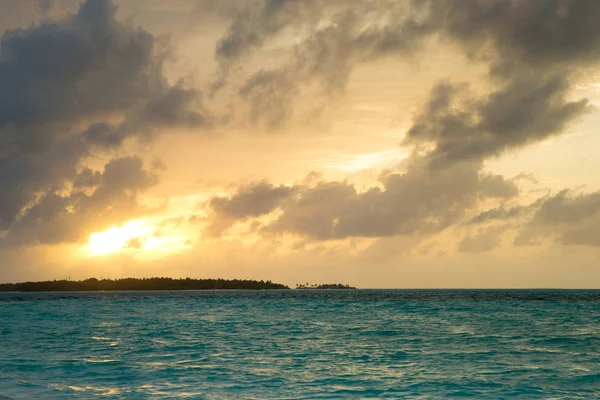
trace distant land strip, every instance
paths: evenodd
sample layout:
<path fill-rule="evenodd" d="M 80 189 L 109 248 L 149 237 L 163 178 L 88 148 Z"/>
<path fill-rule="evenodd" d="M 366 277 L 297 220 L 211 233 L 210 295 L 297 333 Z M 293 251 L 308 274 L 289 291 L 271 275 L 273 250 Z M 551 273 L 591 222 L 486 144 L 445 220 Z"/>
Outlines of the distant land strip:
<path fill-rule="evenodd" d="M 0 284 L 0 292 L 14 291 L 19 292 L 43 292 L 66 291 L 125 291 L 148 290 L 258 290 L 289 289 L 288 286 L 269 281 L 243 280 L 234 279 L 230 280 L 224 279 L 177 279 L 161 277 L 147 278 L 100 279 L 92 278 L 80 281 L 60 280 L 33 282 L 10 283 Z"/>
<path fill-rule="evenodd" d="M 358 288 L 354 287 L 353 287 L 346 284 L 310 284 L 306 283 L 308 284 L 298 284 L 296 285 L 296 289 L 303 290 L 312 290 L 316 289 L 329 290 L 337 290 L 341 289 L 346 290 L 350 289 L 354 290 Z"/>

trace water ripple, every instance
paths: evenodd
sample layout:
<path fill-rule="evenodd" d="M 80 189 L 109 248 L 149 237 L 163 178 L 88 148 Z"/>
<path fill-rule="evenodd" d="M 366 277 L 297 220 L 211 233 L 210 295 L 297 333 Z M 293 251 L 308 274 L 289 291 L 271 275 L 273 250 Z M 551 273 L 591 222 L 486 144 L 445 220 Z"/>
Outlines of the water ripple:
<path fill-rule="evenodd" d="M 175 292 L 63 293 L 0 293 L 0 399 L 53 399 L 126 398 L 253 399 L 422 398 L 552 398 L 587 399 L 600 397 L 600 291 L 359 291 Z"/>

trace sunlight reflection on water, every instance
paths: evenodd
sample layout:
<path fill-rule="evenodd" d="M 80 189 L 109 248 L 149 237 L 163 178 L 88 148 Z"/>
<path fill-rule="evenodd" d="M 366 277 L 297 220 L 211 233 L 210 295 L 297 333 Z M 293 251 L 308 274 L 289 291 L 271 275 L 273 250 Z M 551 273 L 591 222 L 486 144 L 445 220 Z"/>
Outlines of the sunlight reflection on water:
<path fill-rule="evenodd" d="M 93 397 L 139 399 L 151 398 L 250 399 L 377 398 L 437 398 L 450 396 L 484 398 L 596 398 L 600 396 L 600 292 L 590 291 L 358 291 L 186 292 L 54 293 L 0 293 L 0 394 L 16 399 L 85 399 Z"/>

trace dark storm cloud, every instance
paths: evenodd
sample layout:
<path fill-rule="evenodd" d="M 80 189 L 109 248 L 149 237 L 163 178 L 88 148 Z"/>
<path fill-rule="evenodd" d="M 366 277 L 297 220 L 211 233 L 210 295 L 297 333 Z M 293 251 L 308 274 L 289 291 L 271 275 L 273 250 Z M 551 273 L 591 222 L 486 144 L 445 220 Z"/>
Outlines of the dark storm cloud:
<path fill-rule="evenodd" d="M 89 154 L 102 154 L 103 148 L 119 146 L 128 137 L 147 139 L 159 129 L 182 127 L 198 128 L 208 125 L 208 118 L 201 106 L 199 92 L 182 84 L 169 85 L 163 73 L 165 50 L 160 48 L 152 35 L 143 29 L 121 23 L 115 17 L 117 7 L 109 0 L 89 0 L 83 3 L 76 14 L 62 19 L 4 32 L 0 41 L 0 191 L 0 231 L 12 240 L 27 227 L 34 226 L 54 241 L 79 237 L 80 228 L 101 221 L 106 214 L 103 208 L 117 210 L 105 223 L 128 217 L 127 212 L 135 212 L 138 192 L 150 186 L 147 182 L 139 186 L 145 173 L 138 158 L 123 158 L 107 163 L 104 171 L 92 171 L 84 165 Z M 48 242 L 47 238 L 33 236 L 31 241 Z M 52 229 L 65 230 L 64 234 L 51 234 Z M 47 216 L 48 212 L 56 212 L 55 220 Z M 74 222 L 84 214 L 79 225 Z M 55 227 L 41 227 L 44 222 Z M 72 228 L 72 236 L 65 232 Z M 100 219 L 91 217 L 95 212 Z"/>
<path fill-rule="evenodd" d="M 456 165 L 443 171 L 431 172 L 425 159 L 414 159 L 405 173 L 385 176 L 383 189 L 375 187 L 363 192 L 358 192 L 354 185 L 346 182 L 319 182 L 314 185 L 301 185 L 285 190 L 279 186 L 280 196 L 275 196 L 274 188 L 264 183 L 252 189 L 246 187 L 239 193 L 265 193 L 270 201 L 259 203 L 266 206 L 253 213 L 246 212 L 253 203 L 254 195 L 215 198 L 210 203 L 213 209 L 229 209 L 233 207 L 243 211 L 238 213 L 228 212 L 230 226 L 233 220 L 245 220 L 249 217 L 279 210 L 280 214 L 277 219 L 262 228 L 263 234 L 275 234 L 290 233 L 318 240 L 341 239 L 349 237 L 379 237 L 405 234 L 438 232 L 460 220 L 466 211 L 480 200 L 488 198 L 505 199 L 518 195 L 518 190 L 514 184 L 500 177 L 479 172 L 480 166 L 467 163 Z"/>

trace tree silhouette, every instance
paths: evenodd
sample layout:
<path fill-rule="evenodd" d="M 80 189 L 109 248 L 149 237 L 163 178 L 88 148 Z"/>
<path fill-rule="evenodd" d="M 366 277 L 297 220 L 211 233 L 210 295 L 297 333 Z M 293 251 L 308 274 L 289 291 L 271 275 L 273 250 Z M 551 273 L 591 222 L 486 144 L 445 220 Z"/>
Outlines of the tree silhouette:
<path fill-rule="evenodd" d="M 177 279 L 161 277 L 151 278 L 127 278 L 114 280 L 90 278 L 82 281 L 60 280 L 33 282 L 25 282 L 10 284 L 0 284 L 0 291 L 38 292 L 47 291 L 125 291 L 148 290 L 258 290 L 289 289 L 288 286 L 268 281 L 245 280 L 205 279 Z"/>

